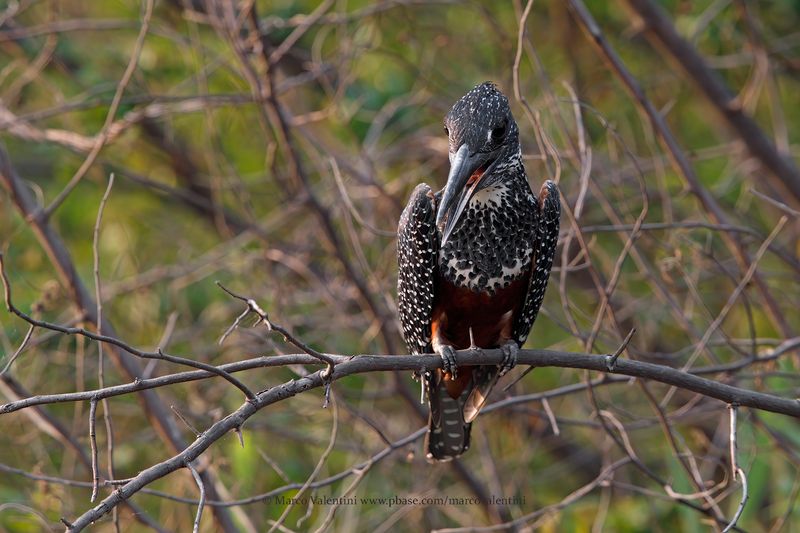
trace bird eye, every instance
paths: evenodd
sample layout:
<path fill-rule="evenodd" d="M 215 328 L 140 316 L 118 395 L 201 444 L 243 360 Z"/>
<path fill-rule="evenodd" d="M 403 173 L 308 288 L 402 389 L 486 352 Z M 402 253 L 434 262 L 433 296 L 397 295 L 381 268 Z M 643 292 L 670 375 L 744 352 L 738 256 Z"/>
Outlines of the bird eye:
<path fill-rule="evenodd" d="M 506 125 L 505 123 L 501 125 L 492 129 L 491 132 L 491 138 L 494 140 L 499 140 L 503 138 L 506 132 Z"/>
<path fill-rule="evenodd" d="M 449 130 L 447 126 L 445 124 L 444 128 L 444 131 L 447 136 L 449 136 Z"/>

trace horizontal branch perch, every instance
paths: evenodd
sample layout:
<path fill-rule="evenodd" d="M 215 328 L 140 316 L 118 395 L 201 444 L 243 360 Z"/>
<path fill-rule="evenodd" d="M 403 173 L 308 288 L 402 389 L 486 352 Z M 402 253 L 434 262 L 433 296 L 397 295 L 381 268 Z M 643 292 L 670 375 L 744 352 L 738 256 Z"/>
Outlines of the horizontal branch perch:
<path fill-rule="evenodd" d="M 624 359 L 618 359 L 615 364 L 613 373 L 657 381 L 702 394 L 725 402 L 793 416 L 800 417 L 800 401 L 735 387 L 695 375 L 705 373 L 703 367 L 686 372 L 660 365 Z M 105 388 L 100 390 L 58 394 L 39 395 L 0 405 L 0 415 L 39 405 L 67 402 L 96 400 L 179 383 L 209 378 L 216 374 L 203 370 L 198 370 L 168 375 Z M 353 374 L 379 371 L 432 369 L 441 367 L 439 355 L 372 355 L 346 356 L 326 354 L 335 361 L 334 380 Z M 526 350 L 519 351 L 518 364 L 539 367 L 560 367 L 592 370 L 608 373 L 608 356 L 545 350 Z M 220 370 L 231 373 L 265 367 L 274 367 L 301 364 L 312 365 L 321 364 L 320 359 L 304 354 L 289 354 L 274 356 L 266 356 L 218 366 Z M 480 352 L 465 350 L 456 352 L 458 364 L 463 365 L 499 363 L 502 358 L 500 350 L 484 350 Z"/>
<path fill-rule="evenodd" d="M 438 355 L 407 356 L 388 356 L 363 355 L 350 357 L 331 356 L 336 362 L 330 375 L 323 377 L 324 369 L 297 380 L 293 380 L 257 394 L 255 401 L 245 402 L 239 409 L 213 425 L 184 450 L 170 459 L 144 470 L 75 521 L 70 529 L 77 532 L 98 519 L 151 482 L 183 467 L 230 431 L 240 429 L 247 419 L 263 407 L 352 374 L 379 371 L 431 369 L 440 367 L 442 361 Z M 718 399 L 727 403 L 770 411 L 800 418 L 800 401 L 794 400 L 734 387 L 664 366 L 622 359 L 615 362 L 614 373 L 658 381 Z M 577 368 L 607 372 L 608 356 L 540 350 L 521 350 L 518 357 L 518 364 Z M 467 350 L 456 352 L 458 365 L 499 364 L 503 356 L 500 350 Z M 321 362 L 312 356 L 307 356 L 309 364 Z"/>
<path fill-rule="evenodd" d="M 800 401 L 735 387 L 665 366 L 620 358 L 615 363 L 613 373 L 653 380 L 695 392 L 729 403 L 788 415 L 800 418 Z M 334 379 L 357 373 L 387 370 L 411 370 L 440 368 L 441 360 L 438 355 L 406 356 L 384 356 L 362 355 L 336 365 L 333 374 Z M 539 367 L 547 366 L 584 369 L 608 373 L 608 356 L 544 350 L 520 350 L 517 360 L 518 364 Z M 458 366 L 501 363 L 503 355 L 499 349 L 478 351 L 464 350 L 456 352 Z"/>

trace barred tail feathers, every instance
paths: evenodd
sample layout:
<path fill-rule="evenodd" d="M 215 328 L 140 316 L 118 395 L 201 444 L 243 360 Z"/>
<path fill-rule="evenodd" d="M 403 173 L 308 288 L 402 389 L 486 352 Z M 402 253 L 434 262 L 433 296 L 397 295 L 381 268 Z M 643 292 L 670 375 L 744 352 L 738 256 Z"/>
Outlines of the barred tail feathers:
<path fill-rule="evenodd" d="M 469 449 L 470 437 L 471 424 L 464 421 L 464 406 L 473 387 L 466 387 L 458 398 L 452 398 L 447 391 L 444 381 L 434 374 L 428 380 L 427 390 L 430 408 L 429 425 L 429 431 L 426 437 L 425 447 L 427 451 L 427 458 L 432 461 L 447 462 L 459 456 Z"/>

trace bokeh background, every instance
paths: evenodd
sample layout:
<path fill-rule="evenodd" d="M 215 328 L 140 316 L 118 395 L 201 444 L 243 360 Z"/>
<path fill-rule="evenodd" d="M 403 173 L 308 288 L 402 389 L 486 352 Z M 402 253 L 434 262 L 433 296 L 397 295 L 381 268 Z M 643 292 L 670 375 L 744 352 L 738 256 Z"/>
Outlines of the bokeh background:
<path fill-rule="evenodd" d="M 47 220 L 22 213 L 5 174 L 0 202 L 0 243 L 16 306 L 44 320 L 91 329 L 97 325 L 95 304 L 75 293 L 78 282 L 93 296 L 99 278 L 103 321 L 124 342 L 216 365 L 298 350 L 248 321 L 219 346 L 220 337 L 243 309 L 214 282 L 256 299 L 274 320 L 320 351 L 342 354 L 404 354 L 395 305 L 395 227 L 409 192 L 422 180 L 439 189 L 447 177 L 448 161 L 442 118 L 452 104 L 476 83 L 493 79 L 509 97 L 520 128 L 527 170 L 534 192 L 546 178 L 558 180 L 565 205 L 559 249 L 544 306 L 526 346 L 601 354 L 614 351 L 631 328 L 638 330 L 624 356 L 685 369 L 711 368 L 706 376 L 741 387 L 797 398 L 800 276 L 798 205 L 717 111 L 722 102 L 709 100 L 626 1 L 586 1 L 604 42 L 613 49 L 672 134 L 697 183 L 691 187 L 637 99 L 588 33 L 572 1 L 306 1 L 275 0 L 250 2 L 17 0 L 0 3 L 0 137 L 19 185 L 48 212 Z M 217 499 L 239 505 L 206 507 L 200 530 L 407 531 L 500 524 L 525 516 L 521 527 L 545 531 L 721 531 L 741 500 L 741 484 L 731 478 L 727 408 L 722 402 L 658 384 L 567 369 L 538 368 L 491 399 L 505 402 L 477 420 L 470 452 L 454 464 L 426 464 L 420 439 L 396 445 L 424 425 L 425 411 L 409 373 L 369 373 L 336 381 L 328 409 L 318 388 L 259 411 L 243 428 L 244 448 L 234 433 L 212 445 L 199 463 Z M 728 88 L 778 153 L 796 160 L 800 138 L 800 4 L 795 1 L 672 1 L 652 2 Z M 84 401 L 51 404 L 0 415 L 0 529 L 8 531 L 58 530 L 90 507 L 89 405 Z M 796 419 L 741 408 L 738 420 L 739 463 L 747 474 L 749 498 L 738 524 L 746 531 L 793 531 L 800 527 L 800 430 Z M 0 392 L 6 402 L 33 395 L 91 390 L 101 386 L 97 343 L 37 328 L 20 352 L 29 325 L 4 310 L 0 314 Z M 98 404 L 97 433 L 101 478 L 126 479 L 177 452 L 137 393 Z M 93 530 L 148 530 L 147 519 L 169 532 L 191 529 L 199 493 L 188 469 L 156 481 Z M 242 404 L 242 393 L 217 377 L 157 389 L 163 417 L 185 443 Z M 250 370 L 236 375 L 256 391 L 278 385 L 318 368 L 294 366 Z M 102 382 L 106 387 L 134 380 L 115 360 L 134 358 L 103 350 Z M 307 480 L 321 481 L 302 496 L 359 498 L 356 504 L 285 504 Z M 188 369 L 166 362 L 138 361 L 140 377 L 158 377 Z M 422 498 L 443 496 L 469 499 L 445 504 L 390 503 L 361 498 Z M 92 248 L 99 207 L 112 175 L 114 179 L 99 228 L 96 256 Z M 53 236 L 63 241 L 68 256 L 48 253 Z M 717 215 L 698 199 L 698 190 L 715 201 Z M 65 279 L 63 261 L 73 265 L 79 281 Z"/>

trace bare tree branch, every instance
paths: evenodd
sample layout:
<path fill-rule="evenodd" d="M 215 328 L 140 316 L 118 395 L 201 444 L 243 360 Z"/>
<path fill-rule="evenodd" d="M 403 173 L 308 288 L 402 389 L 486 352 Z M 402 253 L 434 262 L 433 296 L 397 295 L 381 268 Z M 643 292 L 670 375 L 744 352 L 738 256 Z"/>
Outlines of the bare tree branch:
<path fill-rule="evenodd" d="M 194 442 L 178 454 L 143 471 L 74 522 L 72 531 L 77 531 L 96 520 L 148 484 L 184 466 L 187 461 L 192 461 L 215 442 L 231 431 L 242 427 L 248 418 L 264 407 L 318 387 L 324 386 L 328 379 L 334 381 L 355 373 L 396 370 L 415 370 L 423 366 L 430 369 L 441 367 L 441 358 L 434 354 L 421 356 L 379 356 L 363 355 L 337 363 L 330 378 L 323 378 L 324 369 L 260 393 L 253 402 L 247 402 L 234 412 L 210 427 Z M 788 415 L 800 418 L 800 401 L 742 389 L 689 374 L 670 368 L 637 361 L 617 360 L 614 373 L 653 380 L 676 386 L 727 402 Z M 547 352 L 538 350 L 520 350 L 517 363 L 539 367 L 550 366 L 580 368 L 602 372 L 606 372 L 606 357 L 574 353 Z M 456 357 L 458 366 L 480 364 L 498 364 L 502 361 L 503 351 L 499 350 L 458 351 Z"/>
<path fill-rule="evenodd" d="M 737 457 L 737 416 L 738 412 L 736 403 L 728 406 L 730 417 L 730 456 L 733 479 L 739 479 L 742 485 L 742 498 L 733 517 L 728 525 L 723 529 L 723 533 L 726 533 L 735 527 L 743 511 L 748 499 L 748 492 L 747 477 L 744 471 L 739 465 Z"/>

